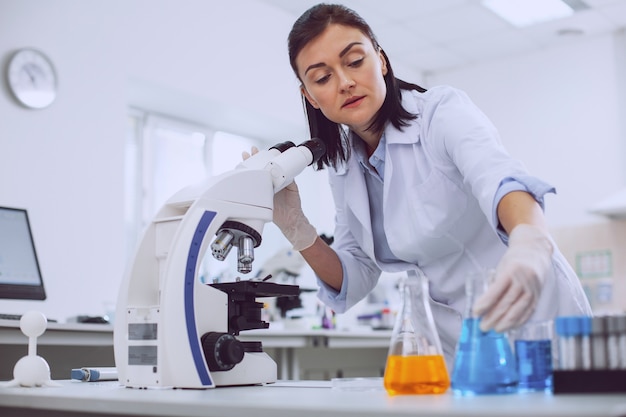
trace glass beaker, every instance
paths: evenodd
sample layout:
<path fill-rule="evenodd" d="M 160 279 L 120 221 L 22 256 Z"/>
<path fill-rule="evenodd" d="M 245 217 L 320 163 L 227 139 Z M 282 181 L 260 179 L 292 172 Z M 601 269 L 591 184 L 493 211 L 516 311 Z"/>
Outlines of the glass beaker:
<path fill-rule="evenodd" d="M 456 349 L 456 353 L 451 380 L 453 394 L 466 396 L 486 394 L 505 394 L 517 392 L 519 382 L 516 360 L 508 336 L 504 333 L 492 331 L 484 332 L 480 329 L 480 318 L 473 313 L 473 304 L 485 291 L 493 277 L 495 271 L 489 270 L 467 275 L 466 284 L 467 306 L 460 337 Z"/>
<path fill-rule="evenodd" d="M 384 376 L 384 386 L 389 395 L 412 394 L 440 394 L 446 392 L 450 385 L 450 381 L 443 354 L 439 337 L 435 326 L 430 307 L 428 293 L 428 280 L 421 272 L 409 271 L 406 278 L 400 282 L 402 304 L 395 321 Z"/>
<path fill-rule="evenodd" d="M 528 322 L 513 331 L 515 346 L 515 353 L 518 367 L 519 381 L 519 387 L 520 392 L 531 391 L 551 391 L 552 387 L 553 373 L 552 366 L 553 360 L 552 351 L 553 323 L 550 319 L 546 321 Z"/>

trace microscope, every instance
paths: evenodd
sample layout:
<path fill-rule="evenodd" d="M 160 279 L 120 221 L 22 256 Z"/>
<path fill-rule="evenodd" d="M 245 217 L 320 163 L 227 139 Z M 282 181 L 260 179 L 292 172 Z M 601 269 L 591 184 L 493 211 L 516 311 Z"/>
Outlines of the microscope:
<path fill-rule="evenodd" d="M 318 139 L 311 139 L 297 146 L 290 142 L 280 143 L 241 162 L 234 169 L 200 184 L 184 188 L 174 195 L 162 206 L 146 229 L 121 284 L 117 303 L 114 333 L 114 355 L 120 383 L 131 388 L 211 388 L 219 386 L 250 385 L 275 382 L 277 378 L 277 365 L 262 349 L 261 342 L 246 342 L 236 339 L 240 331 L 270 327 L 268 323 L 261 320 L 262 303 L 255 301 L 256 297 L 278 297 L 299 295 L 299 288 L 295 285 L 285 285 L 259 280 L 252 280 L 205 284 L 199 278 L 200 264 L 209 247 L 214 258 L 224 261 L 233 247 L 237 248 L 238 273 L 251 273 L 255 247 L 261 245 L 263 226 L 272 220 L 274 194 L 290 184 L 297 175 L 325 154 L 325 145 Z"/>

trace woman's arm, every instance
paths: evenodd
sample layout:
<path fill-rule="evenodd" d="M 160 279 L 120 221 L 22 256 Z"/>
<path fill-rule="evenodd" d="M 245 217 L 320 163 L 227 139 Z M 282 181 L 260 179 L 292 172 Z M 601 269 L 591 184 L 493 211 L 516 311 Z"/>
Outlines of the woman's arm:
<path fill-rule="evenodd" d="M 497 208 L 497 213 L 500 225 L 509 235 L 515 227 L 520 224 L 528 224 L 536 226 L 544 230 L 547 229 L 543 212 L 540 206 L 532 195 L 524 191 L 514 191 L 505 195 L 500 201 Z"/>
<path fill-rule="evenodd" d="M 337 291 L 340 291 L 343 279 L 343 273 L 341 263 L 335 251 L 326 244 L 322 239 L 318 237 L 313 245 L 299 252 L 303 257 L 318 277 L 328 285 Z"/>

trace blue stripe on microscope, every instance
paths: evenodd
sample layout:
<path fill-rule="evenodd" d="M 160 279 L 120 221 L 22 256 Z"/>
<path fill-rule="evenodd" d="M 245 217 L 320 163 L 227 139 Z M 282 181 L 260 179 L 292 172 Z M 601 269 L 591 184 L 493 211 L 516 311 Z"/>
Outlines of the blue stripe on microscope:
<path fill-rule="evenodd" d="M 193 236 L 189 250 L 186 266 L 184 284 L 184 303 L 187 332 L 192 355 L 199 377 L 203 385 L 211 385 L 212 383 L 203 354 L 199 338 L 196 330 L 196 326 L 194 302 L 194 286 L 198 284 L 195 274 L 197 263 L 202 260 L 199 258 L 201 245 L 207 231 L 217 212 L 205 211 L 200 220 Z"/>

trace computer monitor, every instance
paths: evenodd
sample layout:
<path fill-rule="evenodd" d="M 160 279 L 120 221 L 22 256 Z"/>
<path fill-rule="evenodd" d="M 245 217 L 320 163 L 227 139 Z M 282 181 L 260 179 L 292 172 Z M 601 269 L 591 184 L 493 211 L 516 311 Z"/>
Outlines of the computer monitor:
<path fill-rule="evenodd" d="M 46 296 L 27 211 L 23 209 L 4 207 L 0 207 L 0 299 L 40 300 L 44 300 Z"/>

